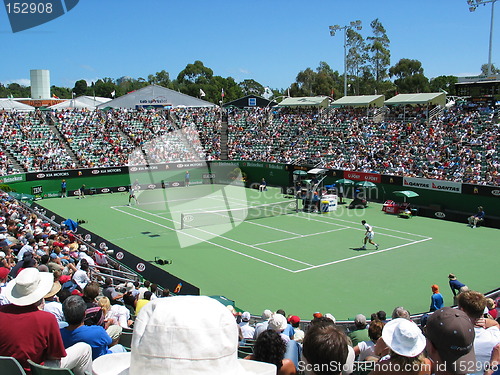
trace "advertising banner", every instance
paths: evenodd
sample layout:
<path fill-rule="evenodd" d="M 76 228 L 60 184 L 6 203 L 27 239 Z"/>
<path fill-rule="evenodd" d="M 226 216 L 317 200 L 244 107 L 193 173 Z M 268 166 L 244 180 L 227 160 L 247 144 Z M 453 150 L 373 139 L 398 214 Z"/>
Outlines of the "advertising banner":
<path fill-rule="evenodd" d="M 449 192 L 460 194 L 462 191 L 462 184 L 457 182 L 450 181 L 436 180 L 417 178 L 403 177 L 403 186 L 409 188 L 418 188 L 436 191 L 440 191 Z"/>
<path fill-rule="evenodd" d="M 380 174 L 370 173 L 361 172 L 345 171 L 344 174 L 344 178 L 356 181 L 367 181 L 375 183 L 381 183 L 381 176 Z"/>

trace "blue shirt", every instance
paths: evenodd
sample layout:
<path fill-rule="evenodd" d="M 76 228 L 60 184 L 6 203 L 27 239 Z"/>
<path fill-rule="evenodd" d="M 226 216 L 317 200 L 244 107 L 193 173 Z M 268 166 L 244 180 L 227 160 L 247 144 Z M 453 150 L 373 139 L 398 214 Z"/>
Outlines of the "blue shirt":
<path fill-rule="evenodd" d="M 83 325 L 72 331 L 66 328 L 60 330 L 65 349 L 79 342 L 83 342 L 89 344 L 92 348 L 92 358 L 93 360 L 102 355 L 111 353 L 108 348 L 112 341 L 111 337 L 109 336 L 102 326 L 89 326 Z"/>
<path fill-rule="evenodd" d="M 439 293 L 435 293 L 431 296 L 431 300 L 430 311 L 435 311 L 442 308 L 444 305 L 444 301 L 443 296 Z"/>
<path fill-rule="evenodd" d="M 450 280 L 449 283 L 451 289 L 454 295 L 456 295 L 456 291 L 460 291 L 460 288 L 464 287 L 466 285 L 459 281 L 455 279 L 456 280 Z"/>
<path fill-rule="evenodd" d="M 294 328 L 289 324 L 287 324 L 287 326 L 283 332 L 283 334 L 289 337 L 290 337 L 290 339 L 294 337 L 295 332 Z"/>

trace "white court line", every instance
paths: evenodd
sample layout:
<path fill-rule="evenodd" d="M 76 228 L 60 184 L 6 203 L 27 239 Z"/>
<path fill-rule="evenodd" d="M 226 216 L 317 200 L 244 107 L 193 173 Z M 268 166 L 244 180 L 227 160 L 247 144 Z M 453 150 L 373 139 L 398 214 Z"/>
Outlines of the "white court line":
<path fill-rule="evenodd" d="M 186 233 L 182 233 L 185 235 L 210 244 L 223 249 L 255 260 L 286 271 L 290 272 L 294 272 L 294 271 L 278 265 L 263 260 L 235 250 L 222 245 L 217 244 L 213 242 L 206 240 L 200 238 Z M 115 206 L 116 207 L 110 207 L 115 210 L 125 214 L 147 222 L 154 224 L 172 231 L 176 231 L 175 229 L 168 226 L 163 225 L 154 221 L 146 219 L 128 212 L 121 210 Z"/>
<path fill-rule="evenodd" d="M 359 258 L 376 254 L 393 250 L 399 248 L 411 245 L 430 240 L 433 239 L 430 237 L 425 239 L 424 239 L 405 244 L 396 246 L 389 248 L 369 253 L 367 253 L 355 256 L 334 261 L 310 267 L 295 271 L 291 271 L 294 273 L 297 273 L 314 269 L 343 262 Z"/>
<path fill-rule="evenodd" d="M 298 214 L 292 216 L 302 219 L 310 221 L 316 221 L 320 223 L 344 226 L 346 228 L 362 231 L 366 230 L 361 228 L 356 228 L 341 224 L 334 223 L 329 220 L 321 220 L 313 218 L 309 216 L 303 216 Z M 408 234 L 412 236 L 426 238 L 430 238 L 429 236 L 423 236 L 419 234 L 404 232 L 398 230 L 381 227 L 377 227 L 373 226 L 373 228 L 378 228 L 399 233 Z M 383 236 L 391 237 L 406 241 L 415 241 L 410 238 L 401 237 L 390 234 L 378 232 L 376 234 Z M 321 216 L 322 218 L 327 219 L 337 220 L 352 224 L 361 224 L 358 222 L 340 219 L 334 217 L 328 216 Z M 260 224 L 252 223 L 249 221 L 247 222 L 256 225 L 260 225 L 269 229 L 280 230 L 275 228 Z M 229 197 L 229 199 L 235 200 L 239 200 L 241 199 L 233 198 Z M 219 198 L 213 197 L 211 199 L 217 199 Z"/>
<path fill-rule="evenodd" d="M 382 252 L 388 251 L 430 240 L 433 238 L 421 235 L 382 227 L 373 227 L 405 234 L 424 238 L 421 240 L 413 241 L 409 239 L 405 238 L 378 232 L 378 234 L 405 240 L 412 242 L 405 244 L 369 253 L 359 255 L 319 265 L 313 265 L 288 257 L 255 247 L 261 244 L 251 245 L 222 236 L 217 236 L 219 237 L 242 245 L 299 263 L 311 266 L 300 270 L 293 271 L 286 268 L 260 259 L 215 243 L 199 238 L 199 237 L 182 232 L 183 234 L 197 239 L 227 250 L 247 257 L 276 267 L 294 273 L 305 271 L 362 257 L 376 254 Z M 341 225 L 330 221 L 336 220 L 352 224 L 358 224 L 358 222 L 323 216 L 324 219 L 331 219 L 325 221 L 299 215 L 293 215 L 298 218 L 316 221 L 326 224 Z M 123 211 L 113 207 L 111 207 L 121 212 L 158 225 L 176 231 L 174 229 L 129 213 Z M 131 208 L 141 212 L 174 222 L 173 220 L 132 207 Z M 251 222 L 247 220 L 247 223 L 260 226 L 274 230 L 280 230 L 275 228 L 261 224 Z M 347 226 L 337 230 L 350 229 L 364 231 L 364 229 Z M 208 234 L 213 235 L 213 233 L 199 228 L 194 228 Z M 239 199 L 228 197 L 233 200 L 244 201 Z M 294 233 L 299 236 L 308 236 L 306 235 L 301 235 Z M 210 197 L 217 200 L 219 198 Z M 245 206 L 240 203 L 235 203 L 238 204 Z M 331 232 L 329 231 L 323 233 Z"/>
<path fill-rule="evenodd" d="M 373 225 L 371 226 L 374 228 L 378 228 L 398 233 L 407 234 L 411 236 L 426 238 L 430 238 L 431 237 L 420 235 L 422 234 L 417 234 L 413 233 L 405 232 L 399 230 L 381 227 L 377 227 Z M 342 221 L 348 223 L 357 225 L 361 223 L 360 222 L 341 219 L 335 217 L 327 216 L 322 216 L 326 219 L 329 219 Z M 234 201 L 235 200 L 240 201 L 244 201 L 242 200 L 237 198 L 233 198 L 229 197 L 230 198 Z M 351 228 L 353 229 L 357 229 L 359 228 Z M 313 220 L 318 220 L 316 219 L 310 219 Z M 296 215 L 300 217 L 302 216 Z M 363 230 L 364 229 L 359 229 L 361 230 Z"/>
<path fill-rule="evenodd" d="M 309 266 L 313 266 L 312 264 L 279 254 L 263 249 L 259 248 L 255 246 L 223 236 L 214 234 L 208 231 L 204 230 L 200 228 L 190 228 L 213 236 L 217 236 L 217 238 L 221 238 L 231 242 L 237 243 L 237 244 L 255 249 L 256 250 L 264 252 L 278 257 Z M 166 218 L 156 214 L 141 210 L 135 207 L 128 207 L 135 210 L 140 212 L 160 218 L 175 223 L 175 221 L 171 219 Z M 188 234 L 184 231 L 181 231 L 182 234 L 187 235 L 203 242 L 207 242 L 212 243 L 196 236 Z M 172 230 L 178 232 L 173 228 L 169 228 Z M 272 264 L 271 262 L 267 264 Z"/>
<path fill-rule="evenodd" d="M 327 233 L 339 231 L 347 229 L 351 229 L 347 227 L 344 228 L 334 229 L 332 230 L 321 232 L 310 234 L 305 235 L 301 235 L 294 237 L 290 237 L 282 239 L 265 242 L 258 243 L 254 244 L 254 246 L 258 246 L 266 244 L 276 243 L 279 242 L 292 240 L 302 238 L 320 235 Z"/>

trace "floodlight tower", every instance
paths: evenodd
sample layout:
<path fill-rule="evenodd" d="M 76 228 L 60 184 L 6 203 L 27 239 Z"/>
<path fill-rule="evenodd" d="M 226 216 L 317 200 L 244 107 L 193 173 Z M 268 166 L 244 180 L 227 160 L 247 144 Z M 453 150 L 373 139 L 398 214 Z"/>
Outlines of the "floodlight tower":
<path fill-rule="evenodd" d="M 340 30 L 344 30 L 344 96 L 347 96 L 347 53 L 346 49 L 347 43 L 347 30 L 350 29 L 362 30 L 362 23 L 360 19 L 355 21 L 351 21 L 349 25 L 343 26 L 337 25 L 329 26 L 330 34 L 332 37 L 335 36 L 336 32 Z M 495 0 L 489 0 L 492 1 L 497 1 Z"/>
<path fill-rule="evenodd" d="M 492 64 L 491 60 L 492 56 L 492 44 L 493 36 L 494 14 L 494 6 L 497 0 L 467 0 L 467 4 L 469 5 L 469 10 L 470 12 L 474 12 L 477 8 L 480 5 L 484 5 L 488 3 L 492 3 L 491 14 L 490 30 L 489 43 L 489 47 L 488 68 L 488 75 L 489 77 L 492 73 L 492 68 L 491 70 Z"/>

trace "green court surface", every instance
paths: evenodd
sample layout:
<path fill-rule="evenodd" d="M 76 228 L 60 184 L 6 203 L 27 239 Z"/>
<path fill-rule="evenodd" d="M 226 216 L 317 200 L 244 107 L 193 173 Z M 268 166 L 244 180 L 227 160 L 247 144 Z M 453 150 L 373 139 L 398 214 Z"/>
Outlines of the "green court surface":
<path fill-rule="evenodd" d="M 329 213 L 292 213 L 285 206 L 296 201 L 282 196 L 276 188 L 266 192 L 234 187 L 219 189 L 211 185 L 146 191 L 139 195 L 139 205 L 127 206 L 128 194 L 120 193 L 89 196 L 81 200 L 74 198 L 42 200 L 38 203 L 66 218 L 86 220 L 84 227 L 148 261 L 158 257 L 173 261 L 171 265 L 158 266 L 200 288 L 202 295 L 223 295 L 236 301 L 237 306 L 258 315 L 265 309 L 277 310 L 281 308 L 304 319 L 312 318 L 314 312 L 332 313 L 337 319 L 352 319 L 358 312 L 367 315 L 382 309 L 390 313 L 395 306 L 403 306 L 413 313 L 423 312 L 429 309 L 432 284 L 439 284 L 447 305 L 453 302 L 446 275 L 451 272 L 472 289 L 485 292 L 498 287 L 498 258 L 500 230 L 483 227 L 472 229 L 463 224 L 416 216 L 408 220 L 382 212 L 380 204 L 371 203 L 365 210 L 348 210 L 344 204 Z M 232 222 L 211 211 L 251 207 L 274 202 L 284 202 L 273 210 L 285 210 L 284 215 Z M 373 226 L 380 249 L 368 244 L 366 251 L 361 249 L 364 229 L 360 221 L 364 219 Z M 213 225 L 195 227 L 193 223 L 201 223 L 199 212 L 211 212 L 207 220 L 213 220 Z M 193 227 L 181 229 L 181 213 L 185 219 Z M 244 212 L 255 216 L 255 208 Z M 235 210 L 233 219 L 242 215 Z"/>

